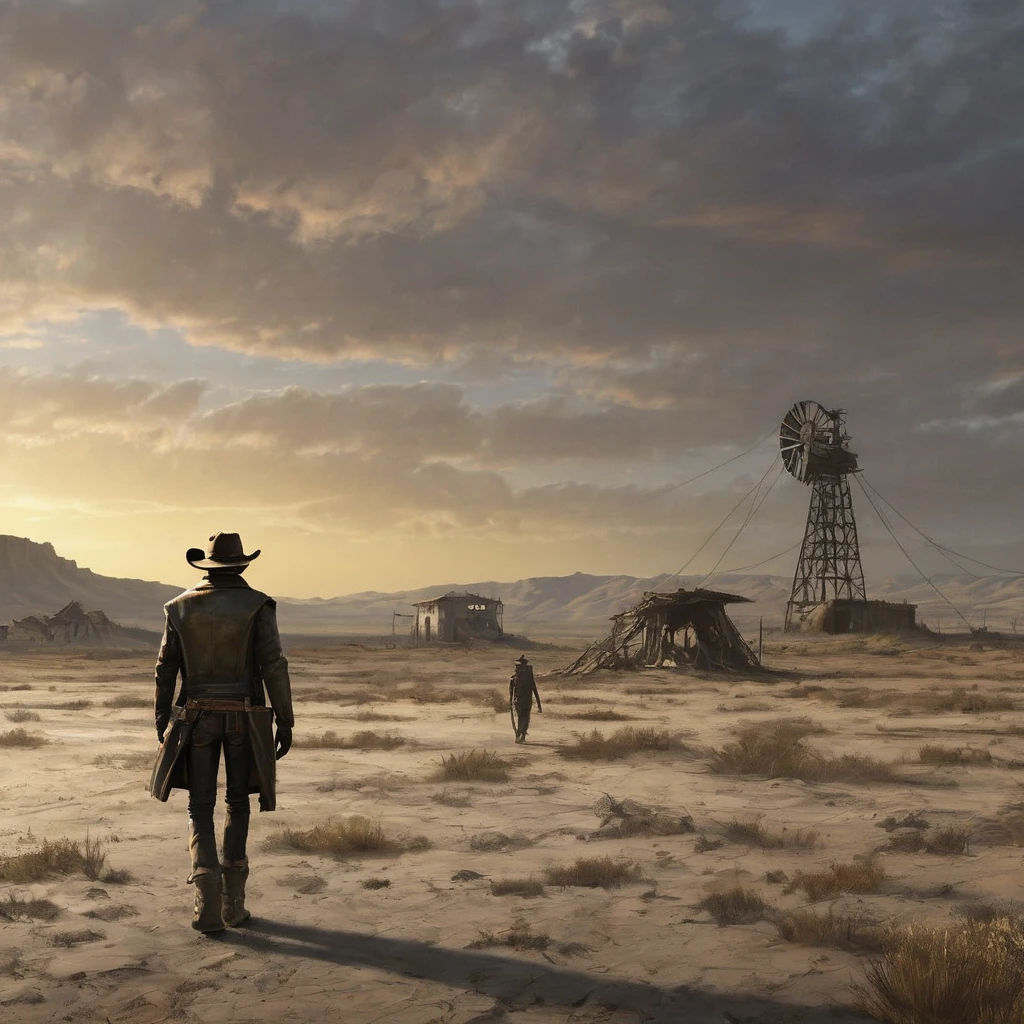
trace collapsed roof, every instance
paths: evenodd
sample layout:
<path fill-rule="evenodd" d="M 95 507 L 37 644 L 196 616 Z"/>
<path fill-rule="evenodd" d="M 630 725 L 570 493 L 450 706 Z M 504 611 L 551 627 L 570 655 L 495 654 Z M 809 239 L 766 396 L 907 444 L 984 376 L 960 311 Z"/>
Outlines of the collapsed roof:
<path fill-rule="evenodd" d="M 613 617 L 613 629 L 607 638 L 590 646 L 563 674 L 585 675 L 600 668 L 631 669 L 670 667 L 726 671 L 759 668 L 756 657 L 726 613 L 724 605 L 732 603 L 750 603 L 750 599 L 736 595 L 701 589 L 689 590 L 681 589 L 673 593 L 647 592 L 635 607 Z"/>

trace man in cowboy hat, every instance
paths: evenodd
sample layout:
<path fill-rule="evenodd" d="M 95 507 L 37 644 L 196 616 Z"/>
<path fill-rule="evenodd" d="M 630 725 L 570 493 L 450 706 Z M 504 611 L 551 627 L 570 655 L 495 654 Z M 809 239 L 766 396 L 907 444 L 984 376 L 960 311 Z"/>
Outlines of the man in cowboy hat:
<path fill-rule="evenodd" d="M 247 585 L 241 574 L 261 552 L 245 553 L 238 533 L 216 533 L 205 550 L 190 548 L 185 557 L 194 568 L 206 570 L 205 581 L 165 604 L 166 625 L 156 667 L 156 729 L 161 745 L 151 780 L 151 795 L 165 801 L 173 787 L 189 791 L 191 875 L 196 891 L 192 927 L 205 934 L 243 923 L 250 916 L 244 901 L 248 864 L 246 849 L 250 812 L 249 793 L 260 793 L 260 810 L 275 810 L 275 764 L 290 748 L 294 721 L 287 663 L 282 651 L 273 599 Z M 225 755 L 226 807 L 222 860 L 218 860 L 213 818 L 221 749 Z M 180 671 L 181 685 L 176 700 L 173 691 Z M 273 733 L 272 718 L 277 720 L 276 739 Z"/>
<path fill-rule="evenodd" d="M 538 710 L 542 714 L 542 708 L 534 677 L 533 670 L 525 655 L 520 655 L 510 680 L 509 692 L 510 704 L 514 709 L 514 720 L 516 727 L 516 743 L 525 742 L 531 714 L 533 700 L 536 699 Z"/>

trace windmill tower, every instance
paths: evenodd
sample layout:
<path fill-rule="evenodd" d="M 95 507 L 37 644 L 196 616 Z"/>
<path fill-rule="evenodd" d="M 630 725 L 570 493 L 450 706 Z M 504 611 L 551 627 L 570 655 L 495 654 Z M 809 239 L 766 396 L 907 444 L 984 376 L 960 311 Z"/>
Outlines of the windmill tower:
<path fill-rule="evenodd" d="M 834 600 L 867 601 L 848 475 L 858 472 L 857 457 L 848 447 L 850 438 L 845 431 L 845 410 L 827 410 L 814 401 L 799 401 L 787 413 L 780 426 L 780 448 L 785 467 L 794 477 L 812 488 L 806 527 L 785 617 L 785 629 L 789 630 L 807 609 Z"/>

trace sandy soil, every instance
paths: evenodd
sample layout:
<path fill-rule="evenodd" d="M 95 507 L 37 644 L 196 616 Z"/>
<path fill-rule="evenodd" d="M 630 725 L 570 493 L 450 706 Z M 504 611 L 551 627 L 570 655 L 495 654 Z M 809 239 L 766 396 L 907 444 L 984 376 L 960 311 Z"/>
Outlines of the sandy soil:
<path fill-rule="evenodd" d="M 957 822 L 978 830 L 967 855 L 880 853 L 889 880 L 877 894 L 840 896 L 833 906 L 876 922 L 943 921 L 970 900 L 1020 899 L 1020 860 L 1013 808 L 1023 800 L 1024 735 L 1016 735 L 1017 710 L 924 711 L 915 698 L 961 689 L 974 697 L 1016 701 L 1024 666 L 1024 646 L 1001 642 L 870 639 L 771 642 L 765 661 L 792 674 L 769 680 L 693 678 L 667 671 L 539 680 L 546 714 L 535 715 L 528 744 L 514 746 L 507 713 L 493 711 L 488 696 L 504 690 L 517 651 L 498 649 L 408 651 L 330 641 L 290 645 L 299 739 L 330 729 L 346 737 L 364 728 L 398 733 L 408 745 L 389 751 L 296 748 L 280 763 L 279 812 L 252 815 L 249 926 L 211 939 L 191 931 L 184 793 L 161 805 L 144 790 L 156 741 L 148 708 L 103 706 L 117 696 L 151 699 L 151 657 L 134 652 L 0 650 L 0 710 L 33 710 L 40 719 L 17 725 L 0 715 L 0 733 L 19 726 L 50 741 L 37 749 L 0 748 L 0 856 L 23 852 L 44 838 L 102 839 L 110 867 L 130 870 L 135 880 L 120 885 L 71 875 L 0 888 L 0 898 L 47 898 L 61 909 L 54 921 L 0 919 L 0 1015 L 4 1021 L 218 1022 L 501 1022 L 594 1022 L 851 1021 L 848 984 L 860 977 L 864 955 L 784 942 L 771 922 L 721 927 L 695 905 L 707 893 L 742 883 L 781 909 L 807 906 L 803 894 L 764 880 L 767 871 L 808 871 L 867 855 L 887 840 L 881 819 L 919 810 L 934 827 Z M 607 735 L 624 724 L 690 731 L 692 745 L 721 748 L 739 723 L 801 714 L 832 730 L 807 742 L 825 751 L 904 760 L 900 783 L 817 783 L 711 774 L 706 757 L 676 751 L 595 763 L 562 759 L 557 746 L 596 726 Z M 814 849 L 763 850 L 733 841 L 699 854 L 694 834 L 598 840 L 595 804 L 605 793 L 693 817 L 697 832 L 714 841 L 733 818 L 821 833 Z M 338 858 L 261 848 L 272 831 L 355 813 L 379 819 L 390 835 L 427 837 L 429 849 L 383 857 Z M 491 880 L 542 874 L 546 867 L 607 854 L 639 863 L 644 879 L 617 889 L 556 888 L 534 898 L 490 895 Z M 520 758 L 507 784 L 431 782 L 442 754 L 477 747 Z M 923 743 L 976 748 L 994 756 L 988 765 L 934 766 L 917 763 Z M 468 948 L 486 932 L 500 940 L 518 919 L 551 941 L 545 949 Z M 571 662 L 576 651 L 547 648 L 530 653 L 540 675 Z M 590 707 L 633 715 L 628 723 L 579 721 L 568 716 Z M 441 703 L 405 697 L 411 686 L 423 697 L 452 690 L 459 699 Z M 365 712 L 401 716 L 399 722 L 358 721 Z M 363 888 L 370 877 L 388 878 L 387 888 Z M 481 877 L 453 881 L 461 870 Z"/>

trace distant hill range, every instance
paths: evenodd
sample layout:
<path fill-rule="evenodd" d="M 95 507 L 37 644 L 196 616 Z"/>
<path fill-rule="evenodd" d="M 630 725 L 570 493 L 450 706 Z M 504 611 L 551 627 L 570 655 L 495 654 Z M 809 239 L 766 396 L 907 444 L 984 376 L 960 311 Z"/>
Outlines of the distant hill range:
<path fill-rule="evenodd" d="M 502 598 L 506 632 L 532 637 L 593 638 L 605 634 L 610 616 L 635 604 L 645 591 L 697 586 L 703 579 L 698 576 L 641 578 L 625 575 L 602 576 L 578 573 L 569 576 L 443 584 L 392 593 L 369 591 L 326 599 L 279 599 L 279 620 L 284 633 L 390 634 L 394 611 L 410 614 L 412 602 L 454 590 Z M 74 601 L 84 609 L 101 609 L 114 623 L 154 630 L 162 629 L 162 605 L 181 591 L 179 587 L 159 583 L 101 576 L 56 553 L 52 545 L 0 534 L 0 622 L 50 614 Z M 976 626 L 985 623 L 992 629 L 1011 630 L 1016 619 L 1024 633 L 1024 577 L 981 577 L 943 575 L 932 577 L 945 594 Z M 791 581 L 788 576 L 726 574 L 712 578 L 706 585 L 753 599 L 753 603 L 733 606 L 730 612 L 740 628 L 749 634 L 762 616 L 767 627 L 781 626 Z M 869 580 L 869 597 L 918 604 L 918 620 L 948 632 L 965 628 L 954 612 L 922 579 L 905 575 Z M 407 636 L 410 620 L 400 618 L 394 621 L 398 635 Z"/>

